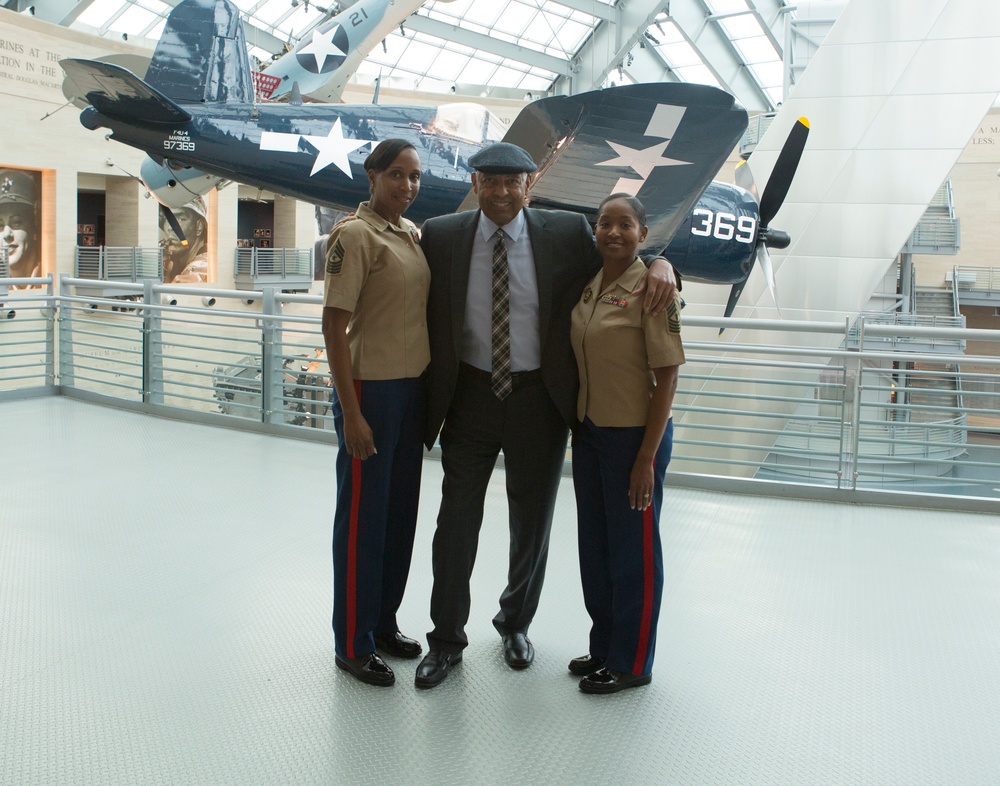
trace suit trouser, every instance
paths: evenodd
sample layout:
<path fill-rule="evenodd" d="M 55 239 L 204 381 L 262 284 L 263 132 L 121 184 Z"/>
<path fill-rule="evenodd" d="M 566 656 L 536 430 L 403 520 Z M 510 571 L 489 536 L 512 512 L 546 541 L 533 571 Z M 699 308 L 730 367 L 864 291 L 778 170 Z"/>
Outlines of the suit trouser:
<path fill-rule="evenodd" d="M 606 659 L 608 669 L 638 675 L 650 674 L 652 668 L 663 583 L 663 566 L 659 527 L 665 469 L 669 463 L 672 446 L 673 420 L 669 420 L 654 459 L 654 485 L 651 505 L 643 511 L 631 509 L 628 497 L 631 470 L 644 436 L 645 427 L 627 428 L 598 427 L 587 418 L 575 431 L 572 446 L 573 479 L 577 504 L 580 566 L 585 604 L 593 623 L 590 636 L 590 655 Z"/>
<path fill-rule="evenodd" d="M 457 387 L 440 436 L 443 473 L 442 498 L 433 545 L 434 582 L 431 600 L 432 631 L 427 636 L 431 649 L 457 653 L 468 645 L 465 629 L 471 607 L 470 580 L 476 557 L 487 488 L 499 453 L 503 450 L 509 515 L 510 538 L 508 583 L 499 600 L 500 609 L 493 622 L 499 633 L 526 631 L 536 613 L 544 577 L 555 499 L 566 451 L 568 429 L 541 381 L 540 371 L 514 375 L 514 390 L 501 402 L 491 391 L 489 373 L 461 365 Z"/>
<path fill-rule="evenodd" d="M 425 425 L 426 390 L 423 377 L 391 380 L 354 381 L 361 411 L 372 430 L 377 453 L 365 460 L 352 458 L 344 446 L 343 412 L 335 395 L 333 403 L 334 420 L 340 446 L 337 458 L 337 501 L 333 532 L 334 599 L 333 624 L 336 654 L 353 659 L 376 651 L 372 634 L 393 635 L 398 629 L 395 615 L 401 603 L 410 565 L 416 523 L 423 453 L 422 436 Z"/>

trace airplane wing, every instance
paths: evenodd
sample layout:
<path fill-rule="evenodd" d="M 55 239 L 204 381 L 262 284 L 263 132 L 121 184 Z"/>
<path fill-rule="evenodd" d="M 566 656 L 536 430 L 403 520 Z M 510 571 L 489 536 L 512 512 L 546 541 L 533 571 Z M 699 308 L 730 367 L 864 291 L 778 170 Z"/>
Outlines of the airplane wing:
<path fill-rule="evenodd" d="M 626 192 L 639 197 L 647 211 L 649 230 L 645 251 L 661 251 L 731 153 L 747 127 L 747 113 L 730 94 L 713 87 L 682 83 L 656 83 L 622 86 L 570 96 L 554 96 L 526 105 L 503 138 L 530 152 L 539 169 L 528 195 L 532 206 L 565 209 L 583 213 L 593 222 L 600 202 L 611 193 Z"/>
<path fill-rule="evenodd" d="M 191 115 L 172 100 L 148 85 L 128 70 L 110 63 L 84 59 L 63 59 L 59 63 L 78 89 L 77 94 L 83 97 L 102 114 L 111 117 L 140 118 L 149 123 L 176 124 L 186 122 L 191 119 Z"/>

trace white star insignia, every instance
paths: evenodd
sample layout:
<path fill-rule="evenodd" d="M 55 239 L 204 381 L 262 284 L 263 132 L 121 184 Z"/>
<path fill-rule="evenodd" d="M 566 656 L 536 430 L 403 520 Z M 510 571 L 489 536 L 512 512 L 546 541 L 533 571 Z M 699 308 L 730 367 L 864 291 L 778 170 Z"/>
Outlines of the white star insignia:
<path fill-rule="evenodd" d="M 275 132 L 262 132 L 260 150 L 288 152 L 299 152 L 299 140 L 304 140 L 317 150 L 317 154 L 310 176 L 333 164 L 353 180 L 348 156 L 352 152 L 366 145 L 371 144 L 371 140 L 344 138 L 340 118 L 337 118 L 328 136 L 290 134 Z"/>
<path fill-rule="evenodd" d="M 323 66 L 327 57 L 334 56 L 346 57 L 347 53 L 333 43 L 333 39 L 340 26 L 336 25 L 325 33 L 313 32 L 311 42 L 299 50 L 298 54 L 312 54 L 316 61 L 316 68 L 318 73 L 322 71 Z"/>
<path fill-rule="evenodd" d="M 668 140 L 643 149 L 633 149 L 626 146 L 609 141 L 606 142 L 618 153 L 618 157 L 604 162 L 596 162 L 600 166 L 615 166 L 630 167 L 644 179 L 648 178 L 654 168 L 661 166 L 667 166 L 686 165 L 692 162 L 669 158 L 664 158 L 663 154 L 668 145 L 670 140 Z"/>
<path fill-rule="evenodd" d="M 302 137 L 317 149 L 318 153 L 311 172 L 310 176 L 330 165 L 334 164 L 346 174 L 353 179 L 350 169 L 348 155 L 355 150 L 365 145 L 370 144 L 370 140 L 363 140 L 344 138 L 339 117 L 330 132 L 326 137 L 308 135 Z"/>
<path fill-rule="evenodd" d="M 662 104 L 658 104 L 654 110 L 646 129 L 645 136 L 658 137 L 666 141 L 641 149 L 633 149 L 621 144 L 606 140 L 607 144 L 617 153 L 619 157 L 602 162 L 597 162 L 597 166 L 615 166 L 632 168 L 640 178 L 620 178 L 612 192 L 626 192 L 635 196 L 656 167 L 667 166 L 689 165 L 693 162 L 664 157 L 664 153 L 681 122 L 687 108 Z"/>

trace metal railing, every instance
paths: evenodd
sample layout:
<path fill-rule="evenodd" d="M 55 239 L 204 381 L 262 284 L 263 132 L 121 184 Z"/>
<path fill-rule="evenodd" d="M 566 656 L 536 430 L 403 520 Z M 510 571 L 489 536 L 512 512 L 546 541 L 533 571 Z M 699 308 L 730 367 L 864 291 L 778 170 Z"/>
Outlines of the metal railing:
<path fill-rule="evenodd" d="M 163 256 L 161 247 L 137 247 L 77 246 L 75 257 L 75 277 L 91 280 L 138 283 L 145 279 L 163 280 Z"/>
<path fill-rule="evenodd" d="M 864 326 L 883 325 L 902 327 L 921 327 L 959 329 L 964 327 L 965 319 L 961 316 L 946 316 L 935 314 L 908 314 L 897 312 L 862 312 L 859 319 L 853 323 L 848 334 L 851 348 L 857 347 L 861 337 Z M 869 332 L 865 339 L 868 343 L 868 347 L 876 346 L 883 347 L 888 345 L 903 348 L 917 344 L 925 344 L 937 350 L 964 350 L 964 339 L 950 336 L 918 337 L 899 331 L 886 335 L 875 335 Z"/>
<path fill-rule="evenodd" d="M 855 342 L 847 319 L 842 323 L 720 319 L 691 316 L 684 321 L 686 356 L 674 404 L 675 445 L 668 477 L 680 484 L 780 482 L 781 487 L 820 487 L 832 493 L 878 488 L 996 500 L 1000 491 L 1000 332 L 861 319 Z M 52 278 L 31 280 L 49 287 L 2 298 L 15 317 L 0 320 L 0 398 L 27 390 L 60 392 L 106 402 L 125 402 L 142 411 L 333 440 L 329 372 L 320 331 L 321 297 L 283 294 L 277 286 L 253 292 L 143 283 L 109 283 L 115 294 L 109 297 L 88 294 L 87 281 L 63 276 L 54 294 Z M 971 340 L 990 354 L 956 356 L 953 348 L 935 352 L 932 345 Z"/>
<path fill-rule="evenodd" d="M 304 248 L 236 248 L 235 274 L 255 278 L 266 276 L 275 276 L 281 278 L 287 278 L 291 276 L 313 276 L 312 249 Z"/>
<path fill-rule="evenodd" d="M 954 267 L 951 276 L 955 286 L 960 292 L 967 292 L 991 296 L 1000 297 L 1000 267 L 976 266 L 969 266 L 963 265 Z"/>
<path fill-rule="evenodd" d="M 71 294 L 80 281 L 64 277 L 60 283 L 60 381 L 63 386 L 156 406 L 243 418 L 271 425 L 305 426 L 333 430 L 330 412 L 330 378 L 323 351 L 319 312 L 298 316 L 282 312 L 297 298 L 269 287 L 264 293 L 162 285 L 146 282 L 142 288 L 121 284 L 114 299 Z M 133 309 L 120 309 L 121 297 L 140 298 Z M 250 310 L 248 299 L 261 304 Z"/>
<path fill-rule="evenodd" d="M 916 225 L 903 250 L 915 253 L 930 253 L 929 249 L 943 250 L 947 253 L 954 253 L 960 246 L 960 224 L 959 219 L 946 216 L 925 215 Z"/>
<path fill-rule="evenodd" d="M 0 279 L 0 391 L 14 390 L 47 389 L 55 386 L 56 352 L 55 327 L 56 299 L 53 295 L 53 278 L 49 276 L 26 279 Z M 8 288 L 15 286 L 31 288 L 8 292 Z"/>

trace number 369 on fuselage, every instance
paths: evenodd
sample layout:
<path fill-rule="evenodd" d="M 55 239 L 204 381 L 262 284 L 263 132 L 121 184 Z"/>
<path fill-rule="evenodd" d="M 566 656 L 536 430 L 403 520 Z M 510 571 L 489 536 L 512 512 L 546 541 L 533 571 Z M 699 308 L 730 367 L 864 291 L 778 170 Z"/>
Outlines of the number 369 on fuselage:
<path fill-rule="evenodd" d="M 735 284 L 745 280 L 753 265 L 759 228 L 759 215 L 757 200 L 746 189 L 713 180 L 709 185 L 690 214 L 680 226 L 663 254 L 688 280 Z"/>

